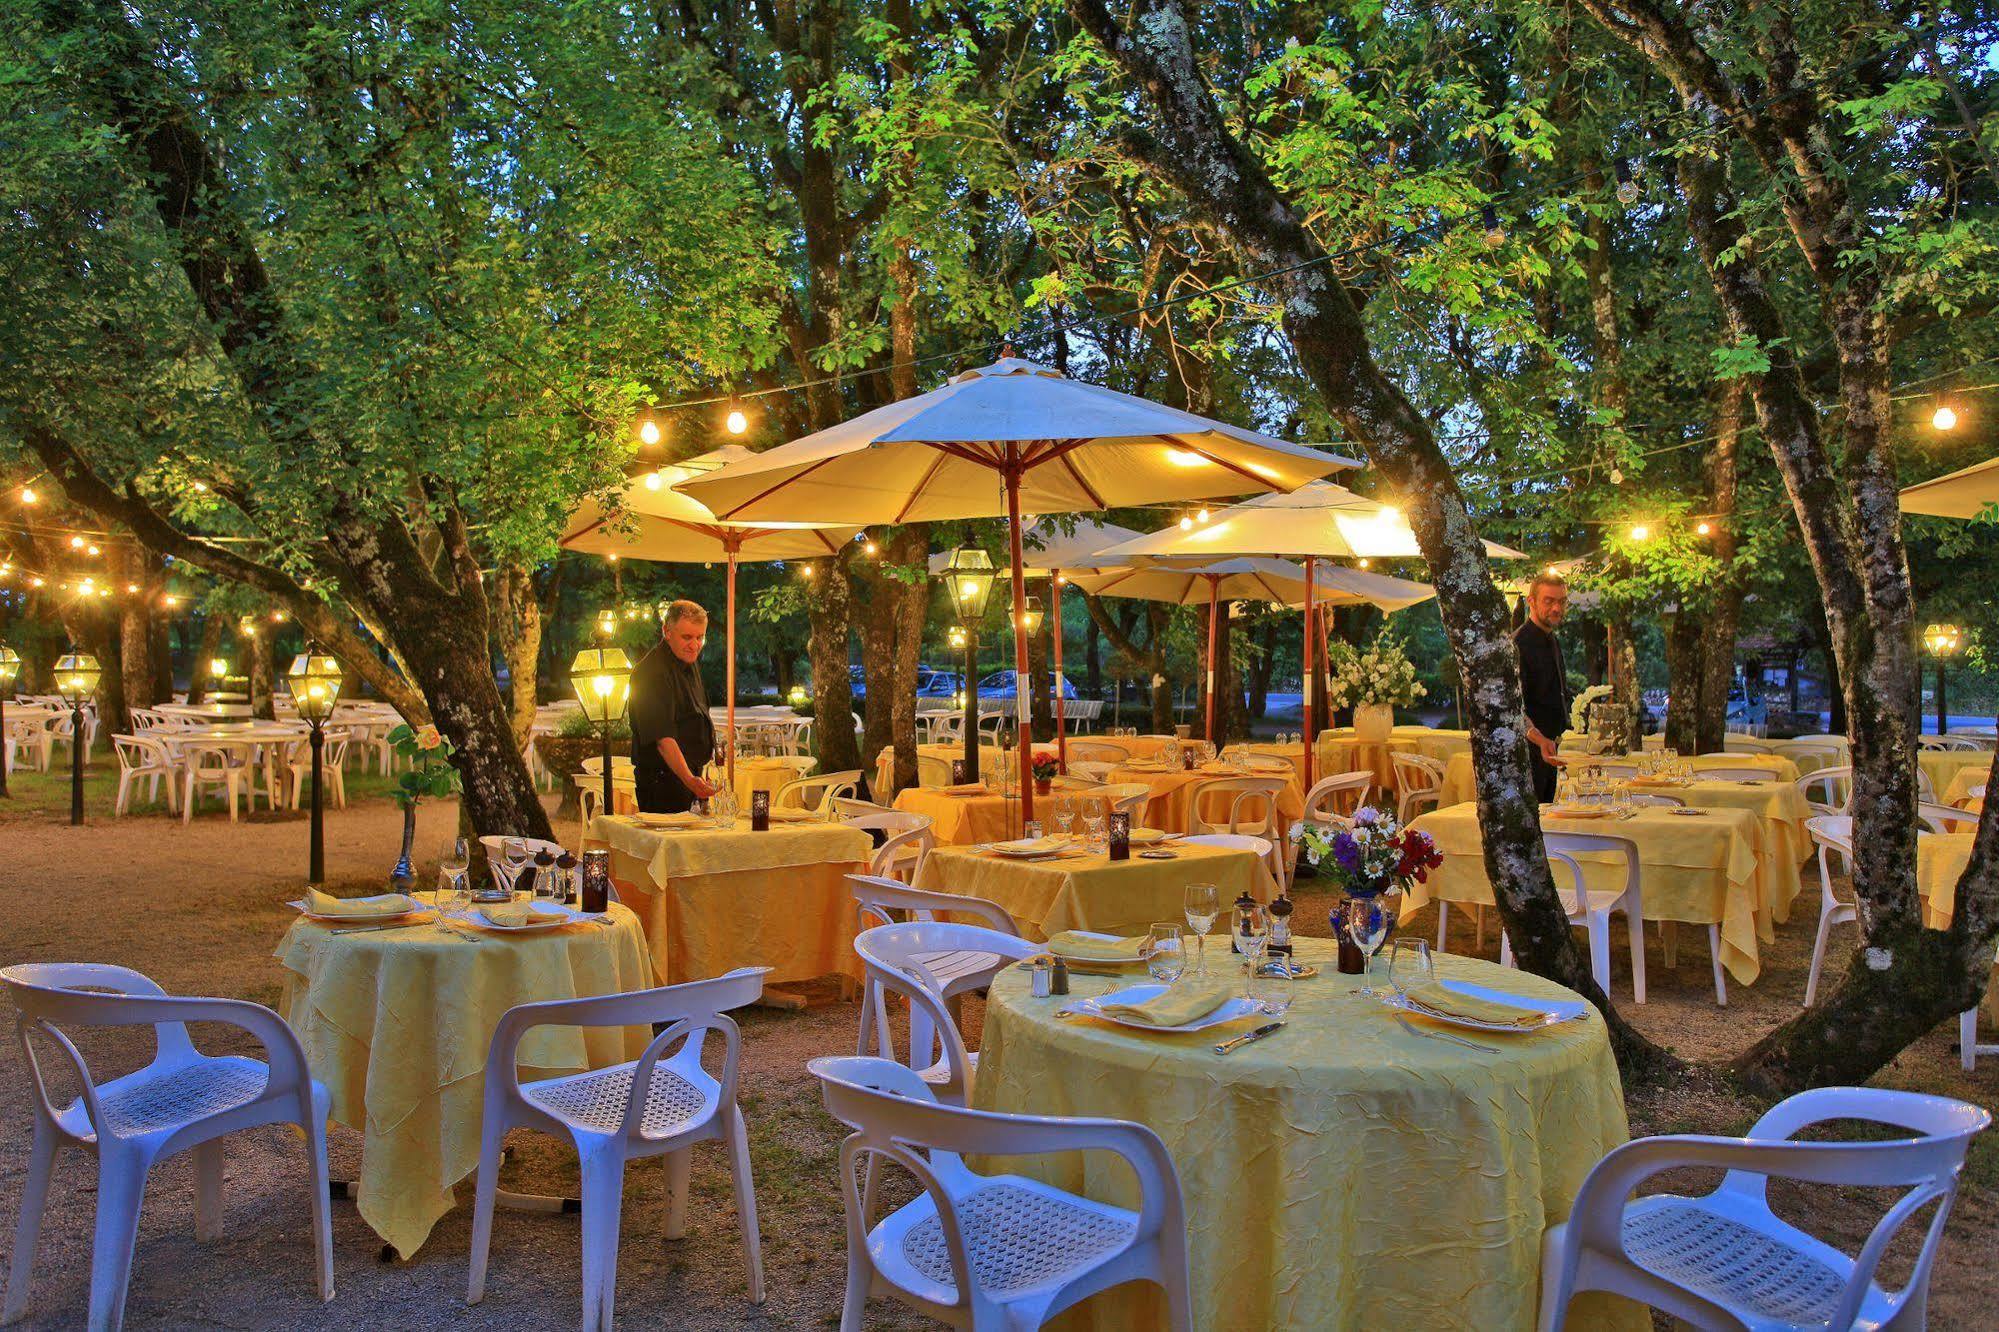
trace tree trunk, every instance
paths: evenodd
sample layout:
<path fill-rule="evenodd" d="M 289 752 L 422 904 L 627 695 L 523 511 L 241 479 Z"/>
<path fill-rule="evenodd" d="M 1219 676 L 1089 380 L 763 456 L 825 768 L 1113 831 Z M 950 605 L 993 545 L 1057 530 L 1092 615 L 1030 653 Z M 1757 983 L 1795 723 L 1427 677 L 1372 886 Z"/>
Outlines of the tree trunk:
<path fill-rule="evenodd" d="M 1086 621 L 1084 644 L 1086 694 L 1091 698 L 1102 698 L 1101 630 L 1092 617 Z"/>
<path fill-rule="evenodd" d="M 889 590 L 895 607 L 896 645 L 893 664 L 894 704 L 891 719 L 891 736 L 895 751 L 894 778 L 897 789 L 917 783 L 916 693 L 924 630 L 928 619 L 931 584 L 926 572 L 931 530 L 928 524 L 911 524 L 896 531 L 882 548 L 897 565 L 923 574 L 895 582 Z"/>
<path fill-rule="evenodd" d="M 204 615 L 195 659 L 191 664 L 187 702 L 191 705 L 198 705 L 206 700 L 208 682 L 211 678 L 210 663 L 220 654 L 222 629 L 221 617 L 218 613 L 211 611 Z"/>
<path fill-rule="evenodd" d="M 1248 148 L 1233 136 L 1202 78 L 1179 0 L 1135 0 L 1130 30 L 1121 28 L 1102 0 L 1069 0 L 1070 12 L 1138 85 L 1149 113 L 1149 134 L 1128 132 L 1122 144 L 1131 156 L 1178 189 L 1192 210 L 1220 231 L 1253 269 L 1266 272 L 1300 366 L 1349 437 L 1359 441 L 1392 489 L 1412 499 L 1411 524 L 1432 574 L 1446 633 L 1466 680 L 1478 803 L 1486 868 L 1508 936 L 1523 966 L 1578 990 L 1602 1010 L 1626 1070 L 1662 1068 L 1671 1059 L 1625 1026 L 1595 983 L 1556 894 L 1538 822 L 1526 750 L 1517 658 L 1507 628 L 1507 605 L 1495 587 L 1456 480 L 1426 420 L 1375 364 L 1358 310 L 1321 248 Z"/>
<path fill-rule="evenodd" d="M 534 586 L 532 567 L 521 561 L 504 561 L 494 574 L 496 638 L 509 673 L 508 710 L 515 740 L 525 746 L 536 715 L 539 667 L 543 635 L 541 602 Z"/>
<path fill-rule="evenodd" d="M 273 636 L 265 625 L 252 625 L 248 632 L 250 660 L 246 669 L 249 700 L 253 716 L 267 720 L 275 718 L 274 702 L 275 666 Z"/>
<path fill-rule="evenodd" d="M 1605 623 L 1609 681 L 1612 691 L 1611 700 L 1625 706 L 1627 722 L 1623 743 L 1626 752 L 1638 752 L 1642 747 L 1641 699 L 1631 621 L 1627 615 L 1617 614 L 1607 618 Z"/>
<path fill-rule="evenodd" d="M 814 572 L 808 604 L 810 631 L 808 650 L 812 673 L 815 716 L 815 741 L 820 774 L 863 768 L 852 720 L 854 705 L 849 665 L 852 586 L 847 564 L 850 555 L 844 550 L 840 555 L 810 562 Z"/>
<path fill-rule="evenodd" d="M 1250 669 L 1247 704 L 1247 720 L 1252 723 L 1263 719 L 1268 711 L 1268 700 L 1274 671 L 1277 621 L 1273 617 L 1265 616 L 1257 634 L 1259 652 Z"/>
<path fill-rule="evenodd" d="M 118 612 L 120 648 L 120 671 L 122 676 L 125 712 L 114 720 L 106 718 L 114 730 L 131 730 L 130 710 L 135 707 L 148 708 L 163 700 L 157 695 L 154 647 L 153 587 L 144 552 L 135 547 L 125 546 L 121 565 L 121 576 L 141 591 L 122 603 Z"/>
<path fill-rule="evenodd" d="M 1666 638 L 1666 654 L 1669 677 L 1669 704 L 1663 744 L 1684 756 L 1706 751 L 1701 748 L 1700 723 L 1705 690 L 1707 655 L 1702 617 L 1683 603 L 1668 619 Z"/>
<path fill-rule="evenodd" d="M 1052 630 L 1052 618 L 1047 609 L 1047 593 L 1052 590 L 1052 584 L 1046 584 L 1041 595 L 1044 609 L 1042 626 L 1029 639 L 1029 680 L 1024 685 L 1017 681 L 1017 686 L 1029 689 L 1031 729 L 1032 738 L 1037 741 L 1051 740 L 1053 735 L 1052 694 L 1053 682 L 1050 645 Z"/>

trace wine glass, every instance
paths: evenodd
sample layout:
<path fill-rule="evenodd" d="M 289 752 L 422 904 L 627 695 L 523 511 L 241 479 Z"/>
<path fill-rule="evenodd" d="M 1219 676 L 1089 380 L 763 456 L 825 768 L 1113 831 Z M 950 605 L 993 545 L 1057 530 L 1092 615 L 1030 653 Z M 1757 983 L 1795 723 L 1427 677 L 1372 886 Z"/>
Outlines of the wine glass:
<path fill-rule="evenodd" d="M 1205 962 L 1205 939 L 1219 916 L 1219 890 L 1215 884 L 1189 884 L 1184 893 L 1183 911 L 1188 927 L 1197 937 L 1197 959 L 1194 970 L 1197 975 L 1205 976 L 1207 972 Z"/>
<path fill-rule="evenodd" d="M 526 840 L 509 836 L 503 840 L 501 874 L 510 896 L 514 893 L 523 866 L 529 858 Z"/>
<path fill-rule="evenodd" d="M 1094 805 L 1085 811 L 1084 822 L 1089 850 L 1094 851 L 1104 850 L 1105 845 L 1105 832 L 1107 811 L 1103 805 Z"/>
<path fill-rule="evenodd" d="M 1151 925 L 1149 931 L 1148 971 L 1154 979 L 1170 985 L 1184 973 L 1185 957 L 1181 926 L 1174 922 L 1159 922 Z"/>
<path fill-rule="evenodd" d="M 1234 907 L 1234 947 L 1245 956 L 1252 971 L 1260 964 L 1265 954 L 1269 933 L 1269 919 L 1267 909 L 1260 904 Z"/>
<path fill-rule="evenodd" d="M 1074 801 L 1067 796 L 1057 797 L 1055 808 L 1055 822 L 1060 834 L 1065 841 L 1069 839 L 1075 816 Z"/>
<path fill-rule="evenodd" d="M 1412 937 L 1398 937 L 1392 942 L 1388 971 L 1389 983 L 1396 993 L 1406 995 L 1413 988 L 1430 983 L 1435 980 L 1435 969 L 1428 942 L 1424 939 Z"/>
<path fill-rule="evenodd" d="M 1363 976 L 1370 981 L 1357 992 L 1365 996 L 1373 997 L 1378 993 L 1371 983 L 1371 964 L 1373 955 L 1386 937 L 1392 919 L 1386 893 L 1349 896 L 1342 905 L 1342 924 L 1348 936 L 1364 955 Z"/>
<path fill-rule="evenodd" d="M 469 864 L 469 846 L 466 838 L 450 838 L 443 843 L 439 857 L 439 886 L 434 896 L 435 903 L 440 911 L 448 912 L 463 905 L 467 896 L 467 872 Z"/>
<path fill-rule="evenodd" d="M 1275 1018 L 1282 1018 L 1291 1006 L 1294 996 L 1295 979 L 1290 968 L 1280 960 L 1265 961 L 1259 958 L 1252 967 L 1247 997 L 1257 1004 L 1265 1015 Z"/>

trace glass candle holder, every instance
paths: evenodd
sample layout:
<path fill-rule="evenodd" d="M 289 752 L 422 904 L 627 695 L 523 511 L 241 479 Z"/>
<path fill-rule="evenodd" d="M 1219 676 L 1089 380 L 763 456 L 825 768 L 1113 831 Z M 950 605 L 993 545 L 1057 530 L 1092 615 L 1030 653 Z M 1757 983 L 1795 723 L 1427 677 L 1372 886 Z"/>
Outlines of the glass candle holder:
<path fill-rule="evenodd" d="M 1123 861 L 1128 859 L 1130 854 L 1130 840 L 1131 818 L 1129 811 L 1114 811 L 1109 814 L 1107 821 L 1108 857 L 1111 861 Z"/>
<path fill-rule="evenodd" d="M 760 789 L 752 792 L 750 802 L 750 814 L 751 830 L 756 832 L 767 831 L 770 823 L 770 804 L 771 796 L 769 791 Z"/>

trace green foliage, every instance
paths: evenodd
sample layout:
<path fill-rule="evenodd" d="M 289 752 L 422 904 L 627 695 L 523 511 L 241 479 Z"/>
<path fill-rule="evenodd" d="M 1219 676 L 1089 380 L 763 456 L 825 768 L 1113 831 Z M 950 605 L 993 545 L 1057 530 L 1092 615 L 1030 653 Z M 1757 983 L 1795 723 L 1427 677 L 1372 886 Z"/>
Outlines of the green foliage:
<path fill-rule="evenodd" d="M 433 726 L 413 727 L 400 723 L 385 735 L 399 758 L 412 766 L 397 775 L 392 797 L 405 809 L 412 809 L 424 798 L 438 798 L 451 794 L 457 787 L 457 773 L 448 762 L 455 751 L 452 743 Z"/>

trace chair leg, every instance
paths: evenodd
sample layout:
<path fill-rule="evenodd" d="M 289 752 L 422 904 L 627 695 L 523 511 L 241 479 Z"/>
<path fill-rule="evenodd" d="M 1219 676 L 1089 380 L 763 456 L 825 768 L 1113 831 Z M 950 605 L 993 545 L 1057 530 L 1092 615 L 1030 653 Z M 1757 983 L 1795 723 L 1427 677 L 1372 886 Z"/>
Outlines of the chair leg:
<path fill-rule="evenodd" d="M 138 1225 L 150 1162 L 129 1152 L 100 1152 L 98 1196 L 92 1255 L 88 1322 L 89 1332 L 113 1332 L 121 1326 Z"/>
<path fill-rule="evenodd" d="M 195 802 L 195 780 L 193 770 L 190 766 L 185 778 L 185 789 L 181 813 L 183 820 L 184 826 L 190 822 Z"/>
<path fill-rule="evenodd" d="M 323 1303 L 333 1298 L 333 1258 L 328 1154 L 325 1128 L 330 1112 L 330 1094 L 315 1084 L 311 1098 L 310 1121 L 303 1125 L 309 1159 L 312 1221 L 315 1239 L 317 1291 Z"/>
<path fill-rule="evenodd" d="M 764 1304 L 766 1294 L 757 1209 L 745 1123 L 738 1107 L 731 1105 L 729 1111 L 728 1141 L 732 1181 L 748 1269 L 751 1302 L 755 1304 Z"/>
<path fill-rule="evenodd" d="M 689 1179 L 691 1163 L 691 1147 L 684 1147 L 665 1155 L 667 1207 L 664 1235 L 667 1240 L 677 1240 L 684 1237 L 686 1230 L 686 1213 L 689 1190 Z"/>
<path fill-rule="evenodd" d="M 1438 919 L 1436 945 L 1436 951 L 1441 952 L 1447 951 L 1447 924 L 1449 907 L 1448 902 L 1440 898 L 1438 902 Z"/>
<path fill-rule="evenodd" d="M 1601 912 L 1591 912 L 1586 915 L 1585 924 L 1589 944 L 1592 976 L 1601 991 L 1608 997 L 1610 989 L 1610 946 L 1607 914 Z"/>
<path fill-rule="evenodd" d="M 1721 943 L 1718 925 L 1710 924 L 1708 928 L 1714 983 L 1718 1006 L 1727 1006 L 1726 986 L 1721 955 Z"/>
<path fill-rule="evenodd" d="M 856 1244 L 850 1239 L 848 1244 L 846 1280 L 840 1324 L 840 1332 L 865 1332 L 866 1323 L 865 1312 L 870 1283 L 870 1273 L 865 1261 Z"/>
<path fill-rule="evenodd" d="M 601 1149 L 584 1155 L 581 1162 L 581 1206 L 583 1327 L 586 1332 L 611 1332 L 620 1228 L 624 1158 L 621 1152 Z"/>
<path fill-rule="evenodd" d="M 195 1202 L 196 1236 L 199 1241 L 212 1242 L 222 1234 L 224 1159 L 221 1139 L 212 1139 L 195 1147 L 192 1154 L 195 1179 Z"/>
<path fill-rule="evenodd" d="M 1485 909 L 1483 904 L 1474 904 L 1471 909 L 1474 915 L 1475 929 L 1475 951 L 1482 956 L 1485 927 Z"/>
<path fill-rule="evenodd" d="M 1625 912 L 1631 961 L 1634 1002 L 1640 1005 L 1647 1003 L 1646 990 L 1643 920 L 1642 915 L 1627 907 Z"/>
<path fill-rule="evenodd" d="M 1803 1003 L 1804 1007 L 1809 1008 L 1815 1003 L 1816 991 L 1829 941 L 1829 932 L 1832 924 L 1831 911 L 1822 911 L 1814 946 Z"/>
<path fill-rule="evenodd" d="M 10 1324 L 19 1320 L 24 1312 L 30 1292 L 33 1265 L 46 1198 L 58 1142 L 57 1137 L 37 1122 L 24 1182 L 20 1211 L 9 1269 L 4 1304 L 0 1306 L 0 1324 Z"/>
<path fill-rule="evenodd" d="M 120 818 L 125 814 L 127 806 L 129 789 L 131 780 L 130 770 L 121 767 L 118 786 L 114 804 L 114 818 Z"/>
<path fill-rule="evenodd" d="M 1975 1071 L 1977 1051 L 1977 1025 L 1978 1009 L 1974 1007 L 1960 1014 L 1959 1025 L 1960 1060 L 1961 1066 L 1965 1071 Z"/>
<path fill-rule="evenodd" d="M 477 1305 L 483 1298 L 497 1188 L 497 1177 L 505 1126 L 488 1119 L 483 1128 L 480 1159 L 477 1170 L 466 1302 Z"/>

